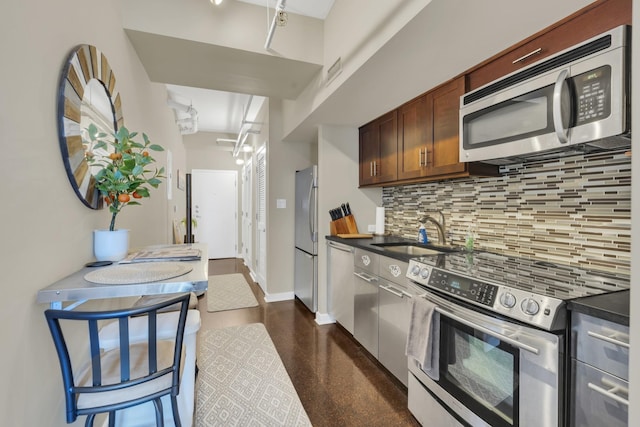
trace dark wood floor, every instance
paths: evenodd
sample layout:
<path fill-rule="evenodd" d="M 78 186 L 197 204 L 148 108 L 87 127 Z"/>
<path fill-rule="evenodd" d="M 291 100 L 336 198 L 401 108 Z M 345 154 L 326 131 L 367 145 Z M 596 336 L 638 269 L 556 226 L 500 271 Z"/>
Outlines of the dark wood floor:
<path fill-rule="evenodd" d="M 408 411 L 406 388 L 386 371 L 342 328 L 336 325 L 319 325 L 315 323 L 315 316 L 299 300 L 270 303 L 264 303 L 264 294 L 258 285 L 253 282 L 241 259 L 225 259 L 209 261 L 209 275 L 236 273 L 244 274 L 259 302 L 258 307 L 211 313 L 206 311 L 206 292 L 201 298 L 199 304 L 202 320 L 202 328 L 217 328 L 258 322 L 264 324 L 270 335 L 314 427 L 331 426 L 420 426 Z"/>

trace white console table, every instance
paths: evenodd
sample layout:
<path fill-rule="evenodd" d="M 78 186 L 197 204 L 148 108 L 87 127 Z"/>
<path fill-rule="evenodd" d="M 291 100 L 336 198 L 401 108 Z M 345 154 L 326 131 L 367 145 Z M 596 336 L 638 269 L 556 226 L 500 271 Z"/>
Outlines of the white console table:
<path fill-rule="evenodd" d="M 98 284 L 85 280 L 85 275 L 99 267 L 86 267 L 40 290 L 37 295 L 37 303 L 48 303 L 53 310 L 63 308 L 63 302 L 68 302 L 64 309 L 71 310 L 88 300 L 192 292 L 200 293 L 208 289 L 208 254 L 206 244 L 196 244 L 190 245 L 201 250 L 201 258 L 197 261 L 181 261 L 192 267 L 191 271 L 181 276 L 153 282 L 130 284 Z M 200 327 L 199 310 L 189 310 L 184 339 L 185 356 L 178 404 L 182 427 L 192 427 L 195 393 L 196 334 Z M 154 410 L 151 402 L 122 410 L 117 412 L 117 425 L 129 427 L 146 426 L 150 420 L 155 422 Z M 162 397 L 165 419 L 165 426 L 173 426 L 170 401 Z M 171 313 L 160 313 L 159 318 L 159 335 L 162 336 L 162 320 L 170 321 Z M 104 329 L 100 334 L 113 339 L 117 332 Z M 172 245 L 161 245 L 141 249 L 159 249 L 174 246 Z M 149 266 L 154 262 L 148 262 Z"/>
<path fill-rule="evenodd" d="M 71 302 L 75 304 L 64 309 L 72 309 L 86 300 L 165 294 L 189 292 L 201 292 L 206 290 L 208 285 L 208 254 L 206 244 L 196 243 L 191 246 L 200 249 L 202 258 L 198 261 L 182 261 L 194 267 L 189 273 L 170 279 L 147 283 L 125 284 L 98 284 L 87 281 L 84 277 L 88 273 L 96 269 L 106 267 L 85 267 L 37 292 L 37 303 L 49 303 L 52 309 L 61 309 L 63 302 Z M 142 249 L 154 249 L 173 246 L 174 245 L 164 245 L 160 246 L 152 246 Z"/>

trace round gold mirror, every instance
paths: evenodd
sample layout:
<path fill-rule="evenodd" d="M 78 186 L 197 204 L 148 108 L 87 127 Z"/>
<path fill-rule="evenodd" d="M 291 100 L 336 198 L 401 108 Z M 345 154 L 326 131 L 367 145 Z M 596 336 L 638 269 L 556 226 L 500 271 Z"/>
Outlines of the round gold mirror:
<path fill-rule="evenodd" d="M 90 140 L 86 133 L 91 124 L 95 125 L 99 132 L 112 136 L 123 123 L 120 97 L 115 88 L 116 79 L 105 56 L 96 48 L 90 45 L 81 45 L 73 49 L 66 62 L 61 76 L 58 95 L 58 126 L 60 147 L 67 175 L 76 194 L 85 205 L 93 209 L 102 209 L 102 200 L 95 186 L 94 174 L 86 159 L 88 155 L 108 155 L 108 153 L 93 152 Z"/>

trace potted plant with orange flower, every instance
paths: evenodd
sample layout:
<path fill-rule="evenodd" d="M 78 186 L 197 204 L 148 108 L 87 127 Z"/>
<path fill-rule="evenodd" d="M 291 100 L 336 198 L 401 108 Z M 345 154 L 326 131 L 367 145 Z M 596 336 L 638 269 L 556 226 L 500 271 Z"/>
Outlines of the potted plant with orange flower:
<path fill-rule="evenodd" d="M 151 156 L 152 151 L 163 151 L 162 146 L 152 143 L 146 134 L 142 134 L 143 142 L 138 142 L 134 139 L 139 133 L 130 131 L 125 127 L 120 127 L 110 139 L 92 123 L 87 129 L 90 142 L 87 157 L 87 161 L 92 169 L 96 189 L 100 191 L 104 201 L 111 213 L 111 220 L 108 230 L 95 230 L 105 232 L 116 232 L 115 225 L 116 217 L 125 206 L 140 205 L 140 199 L 150 197 L 150 188 L 157 188 L 164 177 L 164 166 L 159 169 L 152 167 L 156 160 Z M 126 233 L 126 249 L 115 255 L 106 255 L 97 247 L 96 235 L 94 232 L 94 250 L 97 260 L 115 261 L 125 257 L 128 249 L 128 233 Z M 111 234 L 109 238 L 115 238 Z M 105 259 L 106 256 L 112 259 Z"/>

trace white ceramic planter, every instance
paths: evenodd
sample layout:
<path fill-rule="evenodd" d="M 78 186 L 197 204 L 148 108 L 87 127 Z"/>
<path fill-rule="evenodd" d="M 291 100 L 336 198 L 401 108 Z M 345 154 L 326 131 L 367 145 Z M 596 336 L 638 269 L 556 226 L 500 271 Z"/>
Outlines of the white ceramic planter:
<path fill-rule="evenodd" d="M 94 255 L 97 261 L 119 261 L 125 258 L 128 252 L 129 242 L 129 230 L 124 229 L 115 231 L 103 230 L 94 230 Z"/>

